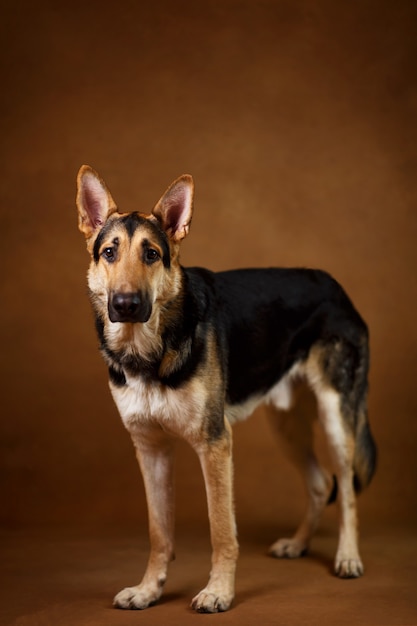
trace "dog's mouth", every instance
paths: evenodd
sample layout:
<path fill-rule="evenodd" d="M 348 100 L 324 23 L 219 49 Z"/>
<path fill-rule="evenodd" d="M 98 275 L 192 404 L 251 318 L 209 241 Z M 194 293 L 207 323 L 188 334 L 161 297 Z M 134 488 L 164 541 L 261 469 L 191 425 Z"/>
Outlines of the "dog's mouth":
<path fill-rule="evenodd" d="M 138 292 L 118 292 L 111 294 L 108 303 L 108 312 L 110 321 L 114 323 L 144 323 L 148 321 L 151 315 L 152 309 L 152 305 L 149 298 Z"/>

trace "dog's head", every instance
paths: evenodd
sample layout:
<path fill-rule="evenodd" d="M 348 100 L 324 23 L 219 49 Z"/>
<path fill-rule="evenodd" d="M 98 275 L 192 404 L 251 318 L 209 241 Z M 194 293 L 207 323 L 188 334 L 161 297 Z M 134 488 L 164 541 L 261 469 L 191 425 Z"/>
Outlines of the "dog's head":
<path fill-rule="evenodd" d="M 137 212 L 129 213 L 120 213 L 105 183 L 90 166 L 82 166 L 77 177 L 77 204 L 79 219 L 79 228 L 85 235 L 91 258 L 88 280 L 93 302 L 103 318 L 107 315 L 111 322 L 134 323 L 146 323 L 150 318 L 156 301 L 163 302 L 175 296 L 180 286 L 178 252 L 180 243 L 188 233 L 192 215 L 193 191 L 193 181 L 190 175 L 184 175 L 174 181 L 148 215 Z"/>

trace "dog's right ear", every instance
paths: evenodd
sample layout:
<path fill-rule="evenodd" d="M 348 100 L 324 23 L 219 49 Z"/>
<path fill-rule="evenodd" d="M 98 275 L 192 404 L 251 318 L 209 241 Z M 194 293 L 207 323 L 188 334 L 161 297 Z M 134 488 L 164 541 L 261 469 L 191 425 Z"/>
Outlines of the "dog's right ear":
<path fill-rule="evenodd" d="M 95 171 L 90 166 L 84 165 L 80 168 L 77 178 L 77 191 L 76 202 L 78 210 L 78 226 L 80 231 L 83 232 L 87 240 L 97 231 L 101 228 L 111 214 L 117 211 L 117 207 L 108 189 L 104 182 Z"/>

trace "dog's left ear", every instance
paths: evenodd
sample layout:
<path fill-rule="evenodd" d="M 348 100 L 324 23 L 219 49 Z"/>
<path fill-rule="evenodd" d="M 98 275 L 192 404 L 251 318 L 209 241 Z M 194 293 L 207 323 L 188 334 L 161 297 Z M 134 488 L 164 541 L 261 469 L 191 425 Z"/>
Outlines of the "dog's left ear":
<path fill-rule="evenodd" d="M 190 175 L 183 175 L 172 183 L 156 205 L 152 212 L 170 239 L 176 242 L 180 242 L 188 234 L 192 216 L 194 187 L 193 180 Z"/>
<path fill-rule="evenodd" d="M 84 233 L 86 239 L 89 239 L 94 233 L 100 229 L 111 214 L 117 211 L 117 207 L 106 185 L 94 169 L 84 164 L 80 169 L 77 178 L 77 192 L 76 201 L 79 217 L 78 225 L 80 231 Z"/>

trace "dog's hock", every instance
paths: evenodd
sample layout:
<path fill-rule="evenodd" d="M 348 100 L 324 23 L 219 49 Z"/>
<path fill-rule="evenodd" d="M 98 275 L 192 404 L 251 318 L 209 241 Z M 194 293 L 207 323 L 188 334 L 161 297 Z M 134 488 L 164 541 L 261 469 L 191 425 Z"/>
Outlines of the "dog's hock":
<path fill-rule="evenodd" d="M 115 212 L 117 209 L 116 205 L 111 195 L 104 182 L 90 166 L 84 165 L 80 168 L 77 179 L 77 196 L 76 200 L 79 216 L 79 230 L 84 233 L 87 239 L 91 237 L 97 230 L 101 228 L 111 213 Z"/>
<path fill-rule="evenodd" d="M 165 193 L 153 209 L 152 213 L 156 218 L 163 229 L 172 240 L 179 242 L 188 234 L 192 216 L 194 186 L 192 177 L 189 175 L 183 175 L 172 183 Z"/>

